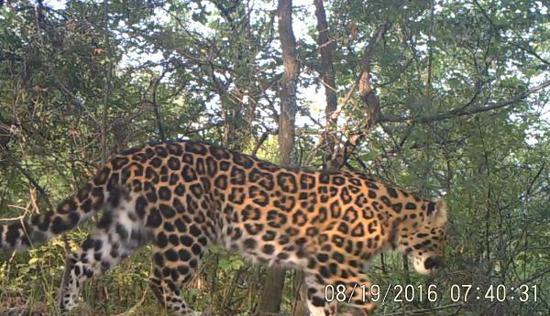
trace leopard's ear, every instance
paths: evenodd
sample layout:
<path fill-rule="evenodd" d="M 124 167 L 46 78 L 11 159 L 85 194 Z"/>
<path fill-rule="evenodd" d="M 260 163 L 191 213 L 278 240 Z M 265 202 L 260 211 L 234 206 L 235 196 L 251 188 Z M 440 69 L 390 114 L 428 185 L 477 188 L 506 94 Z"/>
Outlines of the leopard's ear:
<path fill-rule="evenodd" d="M 444 225 L 447 221 L 447 214 L 448 208 L 446 203 L 443 199 L 439 199 L 434 202 L 429 202 L 427 208 L 427 218 L 431 221 L 436 225 Z"/>

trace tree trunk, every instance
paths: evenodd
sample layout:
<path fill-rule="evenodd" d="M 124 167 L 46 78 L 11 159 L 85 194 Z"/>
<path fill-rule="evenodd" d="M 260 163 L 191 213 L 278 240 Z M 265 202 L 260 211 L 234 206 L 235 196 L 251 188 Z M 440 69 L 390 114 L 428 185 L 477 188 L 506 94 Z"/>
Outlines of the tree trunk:
<path fill-rule="evenodd" d="M 297 109 L 296 100 L 296 81 L 299 71 L 296 49 L 296 42 L 292 28 L 292 0 L 280 0 L 278 4 L 278 29 L 283 53 L 284 73 L 280 85 L 280 91 L 279 93 L 280 99 L 279 132 L 278 136 L 281 162 L 284 165 L 292 165 L 295 161 L 294 149 L 295 125 L 295 117 Z M 284 283 L 285 270 L 279 267 L 271 267 L 267 272 L 265 284 L 258 308 L 258 314 L 261 315 L 279 313 Z"/>
<path fill-rule="evenodd" d="M 241 151 L 245 149 L 252 134 L 252 122 L 254 119 L 254 109 L 252 105 L 244 101 L 246 95 L 249 88 L 248 83 L 255 72 L 250 62 L 254 58 L 250 43 L 254 41 L 251 31 L 250 19 L 245 5 L 229 2 L 225 4 L 222 2 L 216 2 L 215 5 L 229 25 L 230 29 L 233 34 L 231 38 L 236 42 L 228 52 L 233 71 L 231 82 L 234 86 L 229 89 L 224 87 L 218 87 L 224 113 L 224 126 L 223 143 L 230 148 L 236 150 Z M 238 16 L 243 18 L 234 18 Z M 214 76 L 214 70 L 211 75 Z"/>
<path fill-rule="evenodd" d="M 337 109 L 337 99 L 334 68 L 332 63 L 334 47 L 329 37 L 328 26 L 323 0 L 314 0 L 315 8 L 315 13 L 317 20 L 318 42 L 320 57 L 318 70 L 320 79 L 325 91 L 326 103 L 325 113 L 326 125 L 325 133 L 323 137 L 326 144 L 327 151 L 325 169 L 330 170 L 336 170 L 336 166 L 331 165 L 336 143 L 336 137 L 335 132 L 337 128 L 336 119 L 334 113 Z"/>
<path fill-rule="evenodd" d="M 336 120 L 333 114 L 337 109 L 337 99 L 335 78 L 335 74 L 332 59 L 333 61 L 334 46 L 330 40 L 327 20 L 323 0 L 314 0 L 315 8 L 315 13 L 317 20 L 317 25 L 318 37 L 317 42 L 320 54 L 318 71 L 321 83 L 325 89 L 326 105 L 325 112 L 326 128 L 323 137 L 327 149 L 325 157 L 326 165 L 323 167 L 327 170 L 332 170 L 336 168 L 330 165 L 336 143 L 335 132 L 337 128 Z M 305 288 L 303 271 L 297 271 L 294 280 L 294 285 L 297 295 L 292 313 L 293 316 L 299 316 L 308 315 L 307 307 L 305 302 L 307 293 Z"/>
<path fill-rule="evenodd" d="M 284 71 L 280 87 L 280 104 L 279 127 L 279 145 L 281 156 L 281 163 L 284 165 L 290 165 L 295 162 L 293 149 L 295 144 L 294 140 L 295 134 L 295 117 L 297 109 L 296 100 L 296 82 L 299 71 L 299 67 L 297 59 L 296 42 L 292 28 L 292 16 L 291 14 L 292 0 L 280 0 L 278 7 L 279 24 L 278 26 L 283 55 Z"/>

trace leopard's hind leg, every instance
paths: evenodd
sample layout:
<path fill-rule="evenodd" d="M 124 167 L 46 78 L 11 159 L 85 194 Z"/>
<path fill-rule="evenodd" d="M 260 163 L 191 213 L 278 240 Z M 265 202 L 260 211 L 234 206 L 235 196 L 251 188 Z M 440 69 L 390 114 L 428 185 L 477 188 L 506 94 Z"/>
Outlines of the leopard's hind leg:
<path fill-rule="evenodd" d="M 306 303 L 308 307 L 309 313 L 310 316 L 336 316 L 337 302 L 335 301 L 326 301 L 325 296 L 326 298 L 326 285 L 321 278 L 317 275 L 313 273 L 307 273 L 307 271 L 305 275 L 306 297 Z"/>
<path fill-rule="evenodd" d="M 199 228 L 194 223 L 189 226 L 180 219 L 175 221 L 174 231 L 159 230 L 155 237 L 155 243 L 153 251 L 153 267 L 150 278 L 150 285 L 153 292 L 161 304 L 169 311 L 177 315 L 193 316 L 202 314 L 191 309 L 189 305 L 182 298 L 180 289 L 191 281 L 199 265 L 208 243 L 208 238 L 202 232 L 203 228 Z"/>
<path fill-rule="evenodd" d="M 103 216 L 98 223 L 95 231 L 87 237 L 78 251 L 70 254 L 66 265 L 58 302 L 60 310 L 63 314 L 74 307 L 82 286 L 87 280 L 104 272 L 132 254 L 138 247 L 146 243 L 149 237 L 141 221 L 135 213 L 135 198 L 127 194 L 119 194 L 112 200 Z"/>

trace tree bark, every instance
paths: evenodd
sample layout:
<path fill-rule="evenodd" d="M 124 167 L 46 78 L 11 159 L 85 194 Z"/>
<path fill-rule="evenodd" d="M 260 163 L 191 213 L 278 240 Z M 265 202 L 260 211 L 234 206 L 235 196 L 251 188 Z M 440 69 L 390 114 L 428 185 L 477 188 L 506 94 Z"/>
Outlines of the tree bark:
<path fill-rule="evenodd" d="M 284 165 L 290 165 L 294 163 L 295 159 L 293 150 L 294 146 L 295 128 L 295 117 L 297 109 L 296 96 L 297 79 L 299 71 L 299 67 L 297 59 L 296 42 L 292 28 L 292 0 L 279 0 L 278 13 L 279 20 L 278 27 L 283 55 L 284 73 L 280 85 L 280 93 L 279 140 L 279 144 L 281 156 L 281 163 Z"/>
<path fill-rule="evenodd" d="M 299 71 L 299 65 L 297 60 L 296 43 L 295 37 L 292 28 L 292 0 L 279 0 L 277 12 L 278 16 L 278 30 L 282 49 L 284 68 L 284 73 L 280 83 L 280 89 L 279 93 L 280 101 L 279 130 L 278 137 L 281 163 L 288 166 L 294 164 L 295 160 L 294 149 L 295 144 L 294 140 L 295 134 L 295 117 L 297 109 L 296 96 L 297 79 Z M 285 270 L 279 267 L 273 267 L 268 269 L 263 290 L 258 308 L 258 315 L 275 314 L 279 312 L 284 282 Z"/>

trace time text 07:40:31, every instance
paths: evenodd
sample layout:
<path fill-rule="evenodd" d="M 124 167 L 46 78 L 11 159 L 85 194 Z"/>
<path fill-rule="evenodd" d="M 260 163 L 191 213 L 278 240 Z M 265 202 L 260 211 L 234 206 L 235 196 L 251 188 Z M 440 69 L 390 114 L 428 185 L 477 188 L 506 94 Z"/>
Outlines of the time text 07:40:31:
<path fill-rule="evenodd" d="M 533 301 L 537 301 L 538 289 L 537 285 L 532 285 L 522 284 L 518 286 L 507 286 L 502 284 L 494 285 L 478 286 L 470 284 L 453 284 L 446 290 L 439 289 L 436 284 L 424 285 L 414 285 L 388 284 L 387 286 L 375 285 L 356 284 L 353 286 L 346 286 L 342 284 L 336 285 L 327 285 L 325 288 L 325 299 L 329 302 L 335 301 L 344 303 L 359 298 L 365 302 L 373 302 L 382 304 L 386 302 L 401 302 L 426 301 L 433 302 L 438 301 L 444 294 L 453 302 L 484 301 L 493 302 L 516 301 L 522 302 Z"/>

